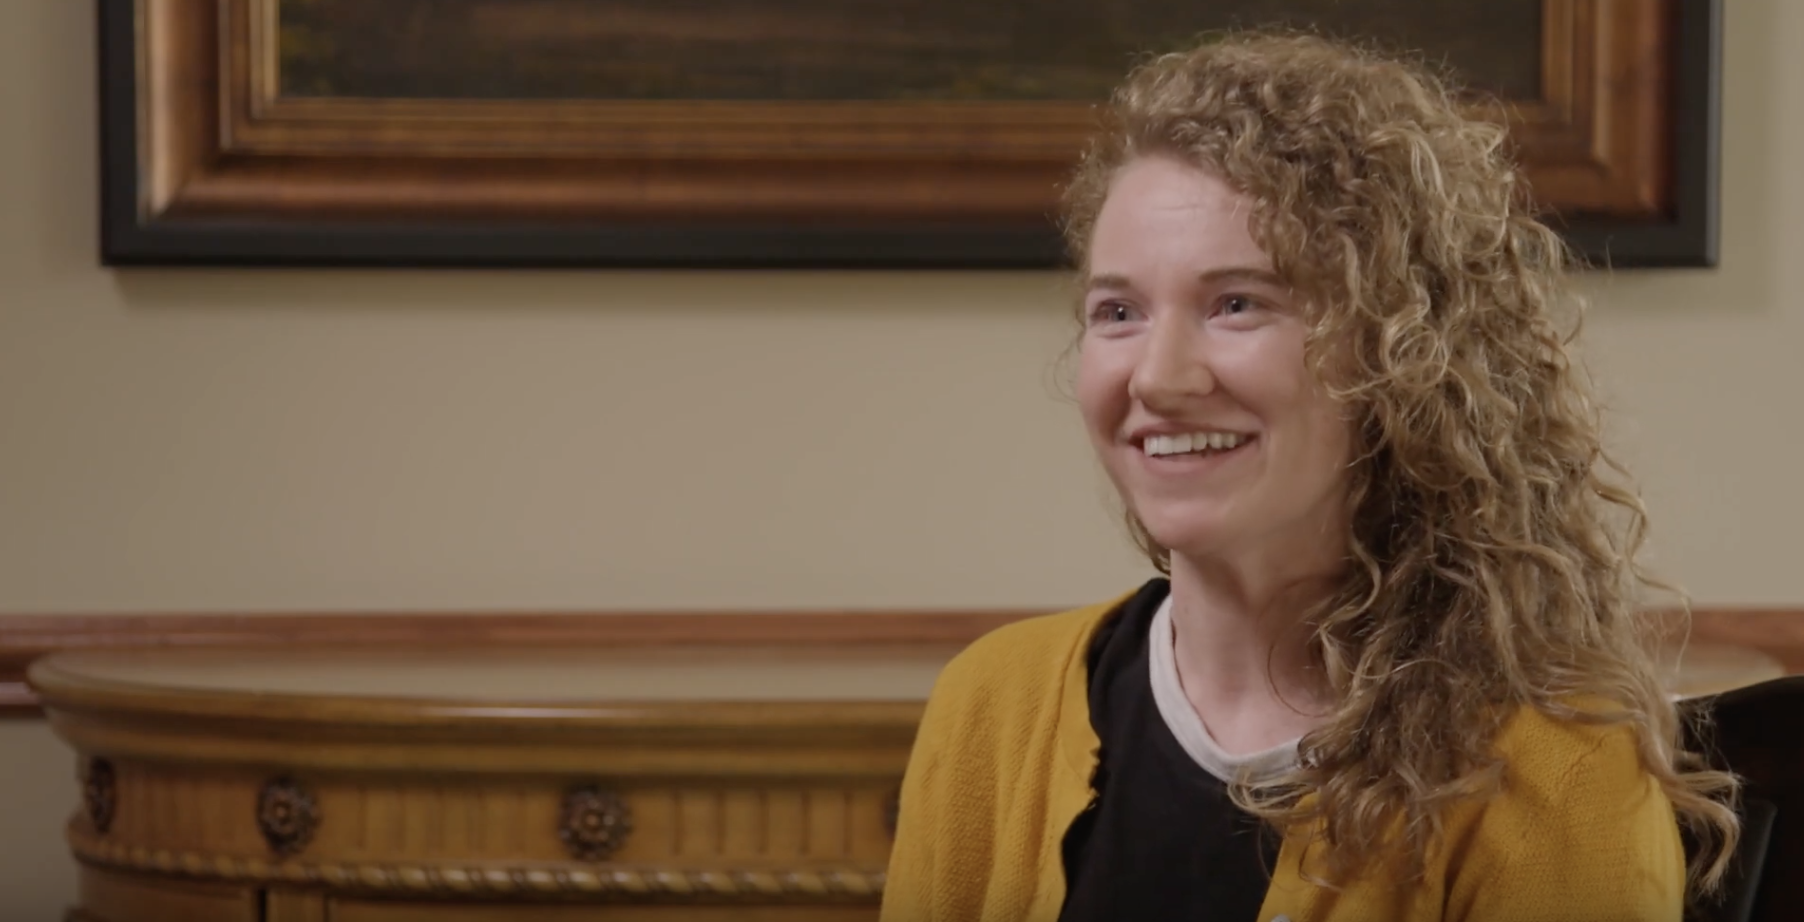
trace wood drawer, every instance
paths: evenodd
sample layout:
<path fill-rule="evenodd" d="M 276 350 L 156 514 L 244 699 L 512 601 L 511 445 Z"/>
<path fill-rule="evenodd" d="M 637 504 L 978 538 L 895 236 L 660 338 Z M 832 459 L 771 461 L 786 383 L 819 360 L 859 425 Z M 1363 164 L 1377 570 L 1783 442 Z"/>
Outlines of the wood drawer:
<path fill-rule="evenodd" d="M 79 882 L 81 910 L 72 917 L 85 922 L 262 922 L 258 890 L 224 884 L 198 883 L 120 873 L 83 866 Z"/>

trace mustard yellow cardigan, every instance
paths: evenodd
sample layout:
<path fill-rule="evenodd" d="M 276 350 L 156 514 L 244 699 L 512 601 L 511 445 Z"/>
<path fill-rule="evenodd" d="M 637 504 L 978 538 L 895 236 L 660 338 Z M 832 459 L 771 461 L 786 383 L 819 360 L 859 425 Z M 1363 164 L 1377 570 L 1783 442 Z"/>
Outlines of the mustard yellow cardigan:
<path fill-rule="evenodd" d="M 1086 654 L 1093 633 L 1118 602 L 1020 622 L 980 639 L 946 666 L 930 698 L 906 774 L 881 916 L 883 922 L 1053 922 L 1066 895 L 1060 843 L 1070 823 L 1088 803 L 1099 744 L 1088 715 Z M 1407 887 L 1362 878 L 1336 890 L 1309 882 L 1302 860 L 1311 835 L 1295 832 L 1284 839 L 1258 922 L 1680 922 L 1683 908 L 1685 860 L 1672 805 L 1642 768 L 1628 730 L 1567 724 L 1526 709 L 1508 723 L 1496 746 L 1507 763 L 1507 781 L 1500 795 L 1451 811 L 1423 882 Z"/>

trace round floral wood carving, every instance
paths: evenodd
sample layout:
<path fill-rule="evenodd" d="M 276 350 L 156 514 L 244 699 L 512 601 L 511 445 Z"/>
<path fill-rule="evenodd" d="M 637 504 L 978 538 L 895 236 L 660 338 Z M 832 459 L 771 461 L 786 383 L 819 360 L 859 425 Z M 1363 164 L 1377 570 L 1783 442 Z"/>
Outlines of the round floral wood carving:
<path fill-rule="evenodd" d="M 92 758 L 87 761 L 83 779 L 83 804 L 96 832 L 102 834 L 107 833 L 116 813 L 117 799 L 115 770 L 108 760 L 100 758 Z"/>
<path fill-rule="evenodd" d="M 278 856 L 287 857 L 301 852 L 311 840 L 320 822 L 320 812 L 314 796 L 292 779 L 283 778 L 270 781 L 264 785 L 258 799 L 257 818 L 259 829 L 272 851 Z"/>
<path fill-rule="evenodd" d="M 617 795 L 594 786 L 572 789 L 565 795 L 559 826 L 559 837 L 571 855 L 579 860 L 599 861 L 611 857 L 625 842 L 632 829 L 631 814 L 625 802 Z"/>

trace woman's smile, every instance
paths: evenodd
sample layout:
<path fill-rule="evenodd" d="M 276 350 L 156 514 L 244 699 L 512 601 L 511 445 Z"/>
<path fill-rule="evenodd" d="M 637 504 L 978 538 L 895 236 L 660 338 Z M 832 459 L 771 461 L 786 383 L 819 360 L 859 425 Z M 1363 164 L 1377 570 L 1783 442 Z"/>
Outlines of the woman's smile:
<path fill-rule="evenodd" d="M 1224 432 L 1218 430 L 1168 435 L 1149 435 L 1131 442 L 1130 447 L 1138 453 L 1146 470 L 1152 475 L 1179 477 L 1207 475 L 1251 453 L 1256 447 L 1256 437 L 1248 434 Z"/>

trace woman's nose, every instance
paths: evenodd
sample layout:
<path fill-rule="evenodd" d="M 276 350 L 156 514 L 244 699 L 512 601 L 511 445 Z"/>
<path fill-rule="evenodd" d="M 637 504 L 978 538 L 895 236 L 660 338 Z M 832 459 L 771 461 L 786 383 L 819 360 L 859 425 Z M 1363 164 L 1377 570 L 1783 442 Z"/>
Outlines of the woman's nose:
<path fill-rule="evenodd" d="M 1146 343 L 1129 383 L 1130 396 L 1149 407 L 1172 404 L 1208 394 L 1215 389 L 1216 382 L 1203 340 L 1204 334 L 1186 317 L 1176 317 L 1168 314 L 1154 323 L 1148 332 Z"/>

